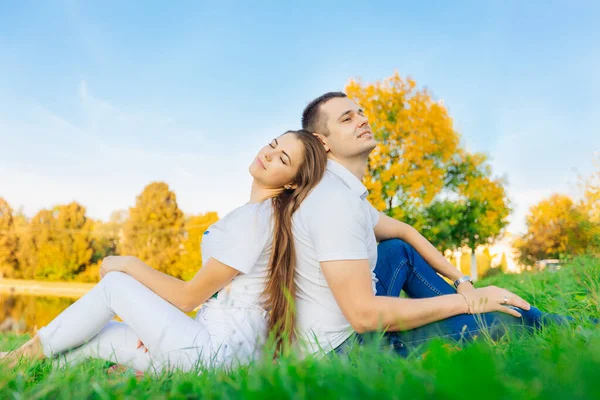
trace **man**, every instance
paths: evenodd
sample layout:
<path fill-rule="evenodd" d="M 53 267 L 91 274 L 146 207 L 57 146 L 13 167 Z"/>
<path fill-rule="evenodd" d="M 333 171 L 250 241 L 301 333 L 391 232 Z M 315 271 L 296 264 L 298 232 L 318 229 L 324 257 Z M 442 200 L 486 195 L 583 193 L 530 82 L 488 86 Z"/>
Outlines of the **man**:
<path fill-rule="evenodd" d="M 361 182 L 367 165 L 368 154 L 376 147 L 376 141 L 362 109 L 341 92 L 330 92 L 312 101 L 302 113 L 302 127 L 318 136 L 328 153 L 328 167 L 324 178 L 303 203 L 295 215 L 293 228 L 297 257 L 296 275 L 297 293 L 297 327 L 300 346 L 308 353 L 336 351 L 344 352 L 350 344 L 361 340 L 361 334 L 381 330 L 387 331 L 390 344 L 401 354 L 407 354 L 413 348 L 437 336 L 459 339 L 473 337 L 481 328 L 478 319 L 490 328 L 508 324 L 536 326 L 542 314 L 518 296 L 502 288 L 488 287 L 475 289 L 468 278 L 453 266 L 422 236 L 412 227 L 376 211 L 366 199 L 367 191 Z M 456 283 L 457 291 L 446 283 L 437 273 Z M 399 298 L 401 288 L 412 298 Z"/>

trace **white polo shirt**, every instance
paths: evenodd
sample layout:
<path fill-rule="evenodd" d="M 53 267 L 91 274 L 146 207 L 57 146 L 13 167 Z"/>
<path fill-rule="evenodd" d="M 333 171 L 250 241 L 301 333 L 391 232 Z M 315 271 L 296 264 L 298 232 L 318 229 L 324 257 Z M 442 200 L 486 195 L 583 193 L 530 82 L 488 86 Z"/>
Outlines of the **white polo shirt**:
<path fill-rule="evenodd" d="M 211 358 L 216 362 L 245 362 L 257 357 L 267 336 L 267 312 L 264 307 L 263 294 L 267 280 L 268 263 L 271 255 L 272 229 L 272 214 L 271 199 L 257 204 L 247 204 L 236 209 L 208 228 L 203 237 L 201 245 L 203 260 L 205 264 L 211 257 L 241 272 L 230 283 L 219 291 L 218 296 L 205 302 L 198 312 L 195 319 L 204 325 L 209 333 L 212 350 Z"/>
<path fill-rule="evenodd" d="M 326 281 L 319 262 L 343 260 L 368 260 L 372 271 L 377 263 L 377 244 L 373 229 L 379 220 L 379 213 L 367 200 L 367 189 L 357 177 L 339 163 L 329 160 L 323 179 L 303 202 L 293 218 L 293 232 L 297 256 L 296 277 L 297 338 L 300 349 L 303 353 L 327 352 L 337 347 L 353 333 L 352 328 L 339 307 Z M 375 293 L 376 276 L 372 273 L 373 292 Z"/>

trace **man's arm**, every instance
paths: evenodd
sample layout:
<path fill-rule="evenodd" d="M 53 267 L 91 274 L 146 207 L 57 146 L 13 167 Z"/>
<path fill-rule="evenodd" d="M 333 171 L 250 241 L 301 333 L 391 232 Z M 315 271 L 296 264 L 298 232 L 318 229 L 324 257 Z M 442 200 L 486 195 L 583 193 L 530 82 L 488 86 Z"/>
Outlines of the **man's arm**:
<path fill-rule="evenodd" d="M 410 225 L 394 219 L 380 212 L 379 220 L 374 229 L 375 235 L 378 241 L 396 238 L 403 240 L 414 248 L 428 263 L 437 273 L 453 281 L 465 275 L 455 267 L 425 238 L 415 229 Z M 462 290 L 472 288 L 472 284 L 468 282 L 464 282 L 459 286 Z"/>
<path fill-rule="evenodd" d="M 506 290 L 492 286 L 473 290 L 463 294 L 454 294 L 422 299 L 411 299 L 381 296 L 375 296 L 372 291 L 371 276 L 368 260 L 340 260 L 321 262 L 321 267 L 327 282 L 338 304 L 344 315 L 356 332 L 361 333 L 380 330 L 397 331 L 408 330 L 457 315 L 470 312 L 477 313 L 496 311 L 501 311 L 520 318 L 520 313 L 502 304 L 505 297 L 508 301 L 505 305 L 511 305 L 529 310 L 529 304 L 516 295 Z"/>

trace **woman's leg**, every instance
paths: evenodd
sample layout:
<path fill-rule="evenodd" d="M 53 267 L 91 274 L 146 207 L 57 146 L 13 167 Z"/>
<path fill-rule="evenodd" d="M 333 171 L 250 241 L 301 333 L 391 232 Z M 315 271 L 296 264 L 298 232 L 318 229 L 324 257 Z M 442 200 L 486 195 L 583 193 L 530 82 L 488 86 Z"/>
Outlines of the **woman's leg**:
<path fill-rule="evenodd" d="M 94 338 L 117 314 L 127 325 L 133 334 L 121 335 L 110 331 L 109 339 L 99 338 L 98 345 L 101 341 L 106 349 L 110 342 L 110 338 L 119 337 L 119 343 L 113 343 L 113 348 L 121 348 L 124 342 L 131 343 L 132 350 L 136 350 L 133 338 L 142 340 L 149 351 L 150 357 L 167 368 L 171 367 L 185 369 L 192 369 L 203 355 L 206 362 L 211 353 L 209 336 L 204 326 L 188 316 L 127 274 L 116 272 L 110 272 L 93 289 L 64 311 L 47 326 L 39 330 L 37 335 L 40 339 L 44 355 L 52 357 L 80 346 Z"/>
<path fill-rule="evenodd" d="M 142 349 L 137 349 L 137 342 L 138 338 L 128 325 L 122 322 L 114 321 L 109 321 L 100 332 L 91 339 L 83 344 L 77 347 L 62 353 L 56 357 L 57 364 L 61 367 L 70 367 L 81 363 L 91 358 L 102 359 L 123 365 L 141 371 L 151 371 L 155 373 L 160 372 L 160 365 L 153 362 L 149 354 Z"/>

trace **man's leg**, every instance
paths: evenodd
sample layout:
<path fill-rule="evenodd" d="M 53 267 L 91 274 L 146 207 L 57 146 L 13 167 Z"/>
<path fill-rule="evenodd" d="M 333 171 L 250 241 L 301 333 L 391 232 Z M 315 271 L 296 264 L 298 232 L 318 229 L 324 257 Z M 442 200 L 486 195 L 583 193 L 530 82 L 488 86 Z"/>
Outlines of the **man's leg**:
<path fill-rule="evenodd" d="M 538 329 L 547 324 L 568 323 L 570 318 L 551 314 L 543 313 L 534 307 L 527 311 L 519 309 L 522 317 L 518 318 L 499 312 L 474 315 L 463 314 L 407 331 L 386 333 L 390 345 L 399 353 L 405 355 L 435 338 L 443 338 L 459 342 L 470 341 L 482 335 L 488 335 L 495 340 L 505 334 L 508 329 Z M 402 289 L 412 298 L 426 298 L 456 293 L 455 289 L 436 273 L 430 265 L 409 244 L 397 239 L 380 242 L 378 249 L 378 260 L 375 272 L 378 279 L 377 286 L 377 296 L 399 296 Z"/>
<path fill-rule="evenodd" d="M 464 344 L 472 341 L 479 337 L 484 336 L 497 340 L 509 331 L 521 330 L 525 331 L 537 329 L 549 324 L 569 322 L 566 318 L 544 313 L 532 306 L 528 311 L 517 309 L 523 317 L 517 318 L 505 313 L 497 312 L 473 315 L 463 314 L 451 317 L 446 319 L 409 330 L 397 332 L 376 332 L 359 335 L 355 334 L 334 351 L 339 354 L 347 354 L 355 345 L 360 345 L 374 341 L 378 343 L 382 349 L 388 348 L 400 355 L 405 357 L 412 353 L 417 353 L 426 345 L 434 339 L 441 339 L 460 344 Z"/>
<path fill-rule="evenodd" d="M 517 318 L 505 313 L 496 312 L 472 315 L 463 314 L 452 317 L 414 329 L 397 332 L 389 332 L 385 334 L 388 343 L 393 350 L 403 357 L 415 352 L 419 353 L 423 346 L 435 339 L 442 339 L 461 344 L 466 344 L 480 337 L 488 337 L 493 340 L 497 340 L 510 331 L 534 331 L 548 325 L 568 323 L 568 318 L 543 313 L 534 306 L 528 310 L 517 309 L 523 317 Z"/>
<path fill-rule="evenodd" d="M 412 246 L 398 239 L 393 239 L 380 242 L 378 246 L 378 260 L 375 270 L 375 274 L 378 280 L 376 288 L 378 296 L 385 296 L 398 297 L 402 289 L 412 298 L 426 298 L 456 293 L 455 289 L 436 273 L 433 269 L 419 254 Z"/>

